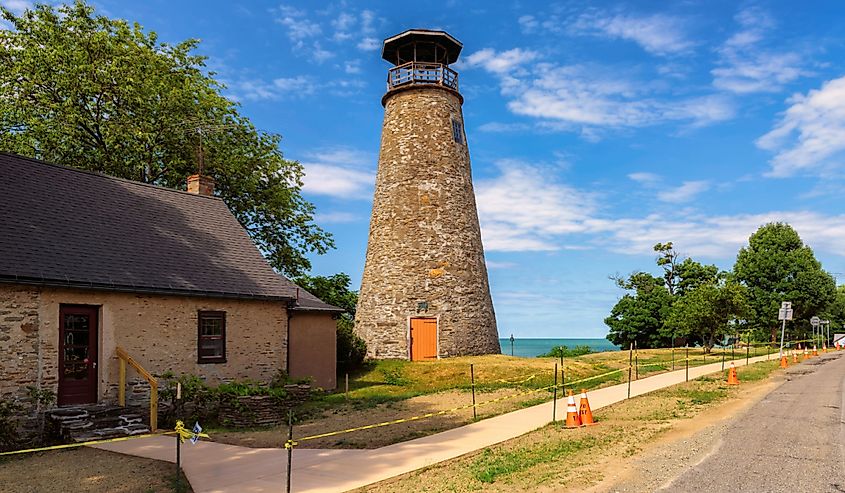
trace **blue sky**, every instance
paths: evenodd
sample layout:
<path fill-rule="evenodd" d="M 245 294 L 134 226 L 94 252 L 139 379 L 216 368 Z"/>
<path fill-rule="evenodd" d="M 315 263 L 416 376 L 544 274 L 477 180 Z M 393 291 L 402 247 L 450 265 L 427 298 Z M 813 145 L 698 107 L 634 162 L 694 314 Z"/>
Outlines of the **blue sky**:
<path fill-rule="evenodd" d="M 730 269 L 738 250 L 759 225 L 775 220 L 790 222 L 839 281 L 845 279 L 845 217 L 839 202 L 845 179 L 845 2 L 776 2 L 692 1 L 670 2 L 304 2 L 168 1 L 122 2 L 101 0 L 95 4 L 105 14 L 139 22 L 167 42 L 199 37 L 209 65 L 258 128 L 282 134 L 284 154 L 305 164 L 305 196 L 317 205 L 317 222 L 336 236 L 337 250 L 313 259 L 314 274 L 350 273 L 357 288 L 363 267 L 383 111 L 380 102 L 389 65 L 380 59 L 381 39 L 414 27 L 446 30 L 465 44 L 458 64 L 467 134 L 494 304 L 502 337 L 602 337 L 608 332 L 602 321 L 622 293 L 607 277 L 643 269 L 655 272 L 653 244 L 672 240 L 680 253 Z M 17 12 L 30 3 L 23 0 L 0 0 Z"/>

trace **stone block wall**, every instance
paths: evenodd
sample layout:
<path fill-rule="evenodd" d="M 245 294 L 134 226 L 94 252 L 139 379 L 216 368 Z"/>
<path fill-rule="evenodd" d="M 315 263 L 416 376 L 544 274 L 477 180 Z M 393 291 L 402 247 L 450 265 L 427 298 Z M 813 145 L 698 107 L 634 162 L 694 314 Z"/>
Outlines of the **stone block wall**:
<path fill-rule="evenodd" d="M 157 375 L 169 370 L 177 374 L 190 373 L 202 376 L 211 384 L 238 379 L 250 379 L 267 382 L 287 364 L 287 308 L 280 302 L 173 296 L 146 295 L 88 290 L 41 288 L 0 285 L 0 398 L 24 395 L 26 385 L 38 386 L 58 392 L 59 307 L 62 303 L 99 306 L 99 398 L 101 402 L 116 402 L 119 364 L 114 350 L 120 345 L 148 371 Z M 197 364 L 197 319 L 199 310 L 226 311 L 226 363 Z M 131 367 L 127 367 L 127 396 L 129 403 L 148 400 L 148 385 Z"/>
<path fill-rule="evenodd" d="M 356 332 L 367 341 L 369 357 L 409 359 L 408 333 L 410 317 L 438 317 L 439 357 L 500 352 L 495 316 L 491 299 L 471 175 L 470 159 L 463 128 L 462 97 L 452 90 L 433 85 L 408 87 L 389 92 L 384 98 L 385 114 L 365 267 L 356 315 Z M 453 121 L 460 125 L 459 141 L 453 135 Z"/>

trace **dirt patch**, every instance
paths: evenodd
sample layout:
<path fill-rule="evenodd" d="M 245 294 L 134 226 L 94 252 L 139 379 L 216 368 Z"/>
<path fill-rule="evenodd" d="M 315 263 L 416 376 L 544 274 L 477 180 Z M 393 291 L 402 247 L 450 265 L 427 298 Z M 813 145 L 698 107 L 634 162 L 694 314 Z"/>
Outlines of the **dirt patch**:
<path fill-rule="evenodd" d="M 124 455 L 90 448 L 83 447 L 76 449 L 53 451 L 6 459 L 0 462 L 0 490 L 6 493 L 26 493 L 56 491 L 98 493 L 161 493 L 174 491 L 174 465 L 160 461 Z M 189 487 L 185 492 L 193 491 Z"/>
<path fill-rule="evenodd" d="M 294 427 L 294 438 L 308 436 L 336 430 L 341 430 L 452 409 L 472 404 L 472 393 L 461 391 L 448 391 L 380 404 L 369 408 L 360 408 L 354 403 L 328 410 Z M 462 426 L 473 421 L 473 410 L 470 408 L 428 418 L 319 439 L 299 442 L 299 448 L 376 448 Z M 476 393 L 478 419 L 494 416 L 546 400 L 551 396 L 548 392 L 529 392 L 512 389 L 500 389 L 495 391 Z M 287 435 L 287 427 L 275 427 L 256 431 L 217 431 L 211 434 L 214 441 L 249 447 L 281 447 Z M 487 404 L 481 403 L 512 396 L 513 398 Z"/>
<path fill-rule="evenodd" d="M 589 491 L 652 491 L 679 469 L 695 463 L 706 455 L 720 435 L 719 427 L 741 407 L 746 408 L 773 388 L 774 382 L 763 377 L 776 368 L 775 361 L 740 369 L 740 380 L 746 370 L 749 378 L 738 388 L 726 386 L 720 376 L 706 377 L 615 404 L 594 413 L 600 422 L 599 426 L 569 430 L 553 425 L 474 453 L 368 487 L 360 491 L 377 492 L 458 492 L 481 491 L 489 492 L 534 491 L 544 492 Z M 642 457 L 661 453 L 665 460 L 652 463 Z M 710 430 L 708 435 L 700 435 L 702 429 Z"/>

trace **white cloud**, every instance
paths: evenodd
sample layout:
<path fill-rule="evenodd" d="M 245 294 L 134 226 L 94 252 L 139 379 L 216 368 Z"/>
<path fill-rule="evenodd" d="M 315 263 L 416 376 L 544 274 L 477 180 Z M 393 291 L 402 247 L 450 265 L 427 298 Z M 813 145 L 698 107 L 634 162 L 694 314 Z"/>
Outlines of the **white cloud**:
<path fill-rule="evenodd" d="M 516 48 L 502 52 L 498 52 L 491 48 L 485 48 L 474 53 L 464 58 L 461 65 L 472 68 L 477 67 L 481 67 L 490 72 L 503 75 L 512 72 L 516 68 L 522 65 L 529 63 L 538 57 L 538 52 Z"/>
<path fill-rule="evenodd" d="M 315 222 L 319 224 L 334 224 L 353 223 L 366 219 L 362 216 L 354 213 L 342 211 L 331 211 L 333 212 L 317 213 L 314 218 Z"/>
<path fill-rule="evenodd" d="M 583 231 L 584 227 L 582 223 L 595 209 L 593 196 L 563 184 L 554 182 L 543 170 L 518 160 L 500 160 L 497 164 L 502 171 L 499 177 L 479 181 L 476 185 L 476 197 L 485 249 L 492 251 L 531 251 L 558 250 L 562 246 L 555 240 L 556 236 Z"/>
<path fill-rule="evenodd" d="M 518 22 L 523 33 L 532 33 L 536 30 L 539 25 L 539 21 L 532 15 L 524 15 L 518 18 Z"/>
<path fill-rule="evenodd" d="M 382 41 L 374 37 L 365 37 L 357 44 L 357 48 L 363 51 L 374 51 L 380 49 L 382 45 Z"/>
<path fill-rule="evenodd" d="M 486 264 L 488 269 L 507 269 L 512 268 L 517 266 L 517 264 L 512 262 L 503 262 L 488 260 L 486 260 Z"/>
<path fill-rule="evenodd" d="M 504 160 L 497 163 L 502 171 L 498 177 L 477 181 L 476 194 L 485 251 L 547 251 L 598 248 L 625 255 L 653 255 L 653 245 L 659 242 L 671 241 L 687 255 L 718 259 L 731 259 L 757 229 L 764 224 L 777 221 L 790 223 L 807 243 L 817 250 L 838 254 L 845 250 L 845 214 L 830 216 L 808 211 L 773 211 L 764 213 L 709 216 L 691 209 L 679 209 L 670 214 L 656 213 L 638 217 L 610 217 L 599 207 L 602 203 L 593 195 L 566 184 L 550 179 L 546 170 L 516 160 Z M 638 179 L 656 178 L 646 173 L 632 173 Z"/>
<path fill-rule="evenodd" d="M 345 199 L 371 199 L 373 187 L 375 182 L 375 158 L 368 153 L 354 149 L 343 147 L 339 147 L 308 154 L 302 161 L 305 171 L 303 191 L 307 193 L 330 196 Z"/>
<path fill-rule="evenodd" d="M 717 51 L 719 55 L 718 67 L 710 71 L 713 76 L 713 84 L 716 88 L 740 94 L 759 92 L 778 92 L 786 84 L 811 73 L 803 68 L 804 55 L 790 51 L 767 51 L 759 46 L 775 26 L 774 21 L 766 12 L 756 7 L 751 7 L 740 11 L 735 18 L 741 29 L 731 36 Z"/>
<path fill-rule="evenodd" d="M 589 220 L 587 226 L 597 234 L 604 233 L 608 235 L 601 237 L 601 243 L 614 253 L 644 255 L 653 253 L 652 246 L 658 242 L 672 241 L 678 249 L 688 255 L 719 259 L 729 259 L 735 256 L 739 248 L 746 245 L 750 235 L 763 225 L 773 221 L 787 222 L 793 226 L 805 242 L 817 250 L 840 254 L 845 248 L 845 215 L 827 216 L 807 211 L 775 211 L 761 214 L 744 214 L 729 216 L 709 216 L 680 213 L 671 218 L 659 213 L 642 218 L 627 218 L 611 220 Z"/>
<path fill-rule="evenodd" d="M 758 147 L 777 153 L 770 162 L 771 168 L 768 176 L 779 177 L 787 177 L 800 172 L 823 171 L 827 168 L 845 166 L 842 154 L 845 149 L 845 76 L 824 83 L 820 89 L 810 90 L 806 95 L 796 94 L 787 100 L 790 106 L 772 130 L 757 140 Z"/>
<path fill-rule="evenodd" d="M 684 29 L 685 21 L 677 17 L 660 14 L 647 16 L 627 15 L 622 14 L 610 15 L 595 13 L 588 13 L 580 15 L 570 27 L 570 32 L 577 34 L 585 34 L 617 39 L 622 39 L 635 42 L 648 52 L 657 55 L 675 54 L 689 51 L 695 43 L 688 39 Z"/>
<path fill-rule="evenodd" d="M 271 81 L 267 81 L 259 79 L 234 81 L 228 84 L 232 97 L 238 100 L 258 101 L 263 100 L 273 100 L 292 99 L 312 95 L 316 90 L 316 84 L 310 77 L 302 76 L 276 78 Z"/>
<path fill-rule="evenodd" d="M 493 122 L 490 122 L 483 124 L 478 127 L 479 131 L 493 133 L 503 133 L 524 131 L 530 129 L 530 125 L 523 123 L 515 123 Z"/>
<path fill-rule="evenodd" d="M 376 25 L 380 21 L 375 12 L 365 9 L 359 11 L 352 9 L 338 11 L 334 9 L 319 10 L 312 12 L 284 5 L 271 10 L 277 22 L 286 28 L 288 36 L 293 43 L 292 47 L 298 53 L 307 53 L 310 58 L 321 63 L 335 56 L 336 49 L 323 47 L 329 42 L 339 46 L 359 39 L 356 48 L 366 51 L 376 50 L 381 47 L 381 41 L 374 36 L 377 32 Z"/>
<path fill-rule="evenodd" d="M 661 201 L 672 203 L 680 203 L 687 202 L 693 199 L 699 194 L 710 189 L 710 183 L 706 181 L 685 181 L 681 186 L 659 192 L 656 197 Z"/>
<path fill-rule="evenodd" d="M 344 63 L 344 71 L 348 74 L 356 74 L 361 73 L 361 60 L 351 60 Z"/>
<path fill-rule="evenodd" d="M 574 65 L 563 66 L 541 63 L 536 66 L 529 79 L 516 80 L 511 77 L 501 79 L 503 93 L 514 96 L 507 107 L 515 113 L 545 119 L 572 123 L 584 126 L 629 127 L 642 127 L 670 121 L 684 121 L 694 126 L 701 126 L 731 118 L 735 115 L 732 102 L 725 97 L 715 95 L 674 100 L 655 98 L 649 85 L 621 78 L 616 71 L 593 66 Z"/>
<path fill-rule="evenodd" d="M 627 175 L 628 178 L 643 185 L 648 186 L 653 186 L 660 182 L 662 179 L 660 176 L 654 173 L 646 172 L 635 172 Z"/>
<path fill-rule="evenodd" d="M 34 5 L 32 1 L 26 0 L 0 0 L 0 5 L 8 10 L 17 16 L 18 16 L 24 13 L 24 11 L 33 9 Z"/>
<path fill-rule="evenodd" d="M 290 39 L 295 42 L 297 46 L 302 47 L 304 39 L 316 37 L 322 33 L 322 27 L 316 22 L 307 18 L 306 12 L 287 6 L 281 5 L 276 10 L 277 14 L 275 21 L 287 28 L 287 34 Z"/>

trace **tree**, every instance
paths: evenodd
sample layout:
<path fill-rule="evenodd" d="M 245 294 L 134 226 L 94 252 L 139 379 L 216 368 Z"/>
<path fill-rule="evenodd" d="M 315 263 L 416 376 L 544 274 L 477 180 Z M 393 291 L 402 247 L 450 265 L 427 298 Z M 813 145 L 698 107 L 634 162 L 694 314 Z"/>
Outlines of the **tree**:
<path fill-rule="evenodd" d="M 625 289 L 634 290 L 633 294 L 627 293 L 617 302 L 604 322 L 610 329 L 607 339 L 613 343 L 624 347 L 635 341 L 642 348 L 665 347 L 672 341 L 663 330 L 664 323 L 669 314 L 672 302 L 672 298 L 664 284 L 664 280 L 644 272 L 639 272 L 631 275 L 628 279 L 617 279 L 617 284 Z"/>
<path fill-rule="evenodd" d="M 366 356 L 366 342 L 354 333 L 354 319 L 358 297 L 358 293 L 349 289 L 350 277 L 344 273 L 339 273 L 329 277 L 304 275 L 295 279 L 296 284 L 328 303 L 344 309 L 345 311 L 337 320 L 337 353 L 338 371 L 350 371 L 359 367 L 363 362 Z"/>
<path fill-rule="evenodd" d="M 734 268 L 734 277 L 747 288 L 747 296 L 750 309 L 748 321 L 750 328 L 768 332 L 773 341 L 780 328 L 777 318 L 778 310 L 782 301 L 791 301 L 794 312 L 794 318 L 801 332 L 807 330 L 809 317 L 820 314 L 835 298 L 836 287 L 834 278 L 822 269 L 811 248 L 805 245 L 796 231 L 788 224 L 776 222 L 761 226 L 749 239 L 749 245 L 739 251 Z"/>
<path fill-rule="evenodd" d="M 678 283 L 676 293 L 679 297 L 683 297 L 688 293 L 694 290 L 699 286 L 706 283 L 713 283 L 717 281 L 720 275 L 719 270 L 715 265 L 705 265 L 691 259 L 687 258 L 677 266 Z"/>
<path fill-rule="evenodd" d="M 819 318 L 830 320 L 831 335 L 836 331 L 841 331 L 841 329 L 845 324 L 845 285 L 841 285 L 837 287 L 834 301 L 833 301 Z"/>
<path fill-rule="evenodd" d="M 39 5 L 17 17 L 2 7 L 2 17 L 14 27 L 0 33 L 0 149 L 57 163 L 172 188 L 184 188 L 186 178 L 204 164 L 203 173 L 215 178 L 216 190 L 275 268 L 293 277 L 309 270 L 308 252 L 324 253 L 334 245 L 331 236 L 313 223 L 314 206 L 301 197 L 303 169 L 299 163 L 284 159 L 279 149 L 280 135 L 257 130 L 238 110 L 238 106 L 220 93 L 225 88 L 205 69 L 204 58 L 193 54 L 199 41 L 190 39 L 174 45 L 159 42 L 154 32 L 145 33 L 139 25 L 95 15 L 92 7 L 79 0 L 73 4 L 59 6 Z"/>
<path fill-rule="evenodd" d="M 679 335 L 688 337 L 692 340 L 700 342 L 708 353 L 717 339 L 730 332 L 731 323 L 745 316 L 748 308 L 745 296 L 745 287 L 729 279 L 726 272 L 722 272 L 714 279 L 707 280 L 690 289 L 673 304 L 667 324 L 675 328 Z"/>
<path fill-rule="evenodd" d="M 667 289 L 670 295 L 674 296 L 676 293 L 676 287 L 678 283 L 678 271 L 681 254 L 674 249 L 672 241 L 665 243 L 658 243 L 654 245 L 653 250 L 659 254 L 656 260 L 657 265 L 663 268 L 664 272 L 663 278 Z"/>

